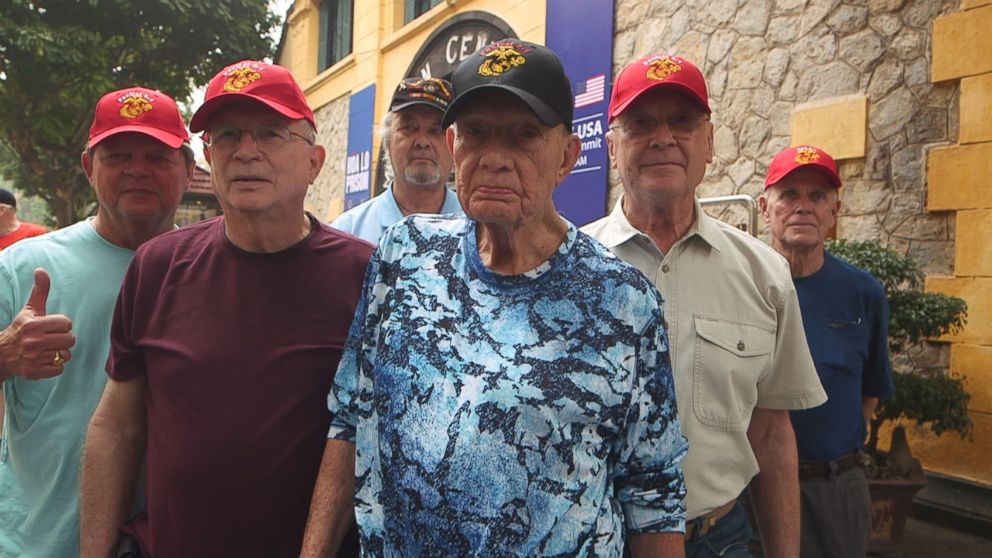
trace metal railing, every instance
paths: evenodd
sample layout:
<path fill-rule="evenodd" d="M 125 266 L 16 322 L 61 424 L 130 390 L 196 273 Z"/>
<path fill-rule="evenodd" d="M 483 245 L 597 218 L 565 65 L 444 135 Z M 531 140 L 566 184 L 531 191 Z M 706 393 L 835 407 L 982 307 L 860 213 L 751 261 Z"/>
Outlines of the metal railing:
<path fill-rule="evenodd" d="M 700 198 L 700 202 L 701 206 L 727 205 L 730 204 L 744 204 L 747 211 L 749 219 L 747 232 L 753 236 L 757 236 L 758 214 L 758 208 L 756 200 L 748 194 L 737 194 L 735 195 L 730 195 L 705 198 Z"/>

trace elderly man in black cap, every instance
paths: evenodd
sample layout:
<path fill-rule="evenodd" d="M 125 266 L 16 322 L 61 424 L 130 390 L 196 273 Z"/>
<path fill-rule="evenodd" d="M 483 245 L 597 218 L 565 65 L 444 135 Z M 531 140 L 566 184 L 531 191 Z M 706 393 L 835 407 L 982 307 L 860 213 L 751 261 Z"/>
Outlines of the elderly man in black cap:
<path fill-rule="evenodd" d="M 544 46 L 504 39 L 488 46 L 463 61 L 452 77 L 456 96 L 442 119 L 457 170 L 458 194 L 466 215 L 412 217 L 386 231 L 366 276 L 365 291 L 329 399 L 333 418 L 304 543 L 304 557 L 322 556 L 335 547 L 355 510 L 364 554 L 379 556 L 620 556 L 626 541 L 635 556 L 681 556 L 684 487 L 679 463 L 687 448 L 678 425 L 660 296 L 641 273 L 617 259 L 559 215 L 551 197 L 556 186 L 570 173 L 581 148 L 571 129 L 573 111 L 571 85 L 556 55 Z"/>
<path fill-rule="evenodd" d="M 443 214 L 460 212 L 461 207 L 455 193 L 446 187 L 452 166 L 452 159 L 446 144 L 440 118 L 452 100 L 451 83 L 437 78 L 407 78 L 400 83 L 395 92 L 382 127 L 382 141 L 386 148 L 394 177 L 383 193 L 347 211 L 330 224 L 375 244 L 386 228 L 414 213 Z"/>

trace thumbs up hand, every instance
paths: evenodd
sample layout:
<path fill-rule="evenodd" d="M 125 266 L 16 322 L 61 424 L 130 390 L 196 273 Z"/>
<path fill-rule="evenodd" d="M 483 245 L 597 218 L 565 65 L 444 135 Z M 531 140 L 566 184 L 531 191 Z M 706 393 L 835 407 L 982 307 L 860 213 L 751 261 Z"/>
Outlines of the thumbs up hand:
<path fill-rule="evenodd" d="M 34 285 L 29 299 L 8 327 L 0 332 L 0 382 L 13 374 L 30 379 L 39 379 L 57 376 L 63 372 L 65 363 L 72 359 L 69 349 L 75 345 L 75 338 L 71 332 L 72 321 L 66 316 L 59 314 L 47 315 L 47 304 L 51 283 L 48 273 L 42 267 L 34 270 Z"/>

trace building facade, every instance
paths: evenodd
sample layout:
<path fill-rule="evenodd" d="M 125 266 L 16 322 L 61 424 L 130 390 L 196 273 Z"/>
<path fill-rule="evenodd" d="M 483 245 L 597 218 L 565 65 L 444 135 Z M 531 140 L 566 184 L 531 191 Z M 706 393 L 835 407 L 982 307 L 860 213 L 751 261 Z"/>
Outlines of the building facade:
<path fill-rule="evenodd" d="M 608 99 L 611 78 L 627 62 L 652 52 L 673 52 L 696 62 L 707 76 L 715 127 L 715 158 L 699 191 L 701 197 L 760 194 L 768 162 L 780 149 L 799 143 L 814 143 L 836 156 L 844 183 L 837 237 L 875 240 L 920 262 L 928 276 L 926 288 L 963 297 L 969 305 L 968 326 L 959 334 L 931 342 L 915 353 L 900 357 L 897 367 L 940 370 L 967 376 L 975 428 L 973 440 L 963 441 L 951 433 L 939 438 L 911 428 L 911 443 L 927 470 L 982 486 L 992 486 L 992 470 L 986 464 L 992 453 L 992 246 L 981 233 L 992 228 L 992 38 L 992 0 L 688 0 L 682 3 L 645 0 L 362 0 L 297 0 L 289 14 L 276 61 L 295 73 L 317 113 L 320 142 L 328 148 L 328 160 L 307 201 L 309 210 L 327 220 L 376 191 L 385 174 L 375 124 L 382 120 L 395 84 L 406 75 L 442 75 L 473 50 L 500 37 L 515 37 L 569 51 L 586 47 L 609 53 L 604 90 Z M 620 193 L 616 174 L 603 169 L 600 191 L 580 197 L 602 215 Z M 595 71 L 573 74 L 575 92 L 589 96 L 597 87 Z M 597 139 L 592 120 L 576 129 L 593 158 Z M 745 223 L 747 218 L 732 208 L 713 209 L 727 221 Z M 589 31 L 605 30 L 606 40 Z"/>

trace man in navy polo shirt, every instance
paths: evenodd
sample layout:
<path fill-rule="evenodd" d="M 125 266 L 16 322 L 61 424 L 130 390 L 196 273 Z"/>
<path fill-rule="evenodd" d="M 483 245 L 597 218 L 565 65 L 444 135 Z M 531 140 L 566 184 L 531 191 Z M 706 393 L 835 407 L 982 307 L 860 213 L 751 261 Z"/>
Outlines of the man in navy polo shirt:
<path fill-rule="evenodd" d="M 829 400 L 817 408 L 790 412 L 800 459 L 799 469 L 801 496 L 801 553 L 803 557 L 865 556 L 871 529 L 871 504 L 866 480 L 860 465 L 860 453 L 866 433 L 866 424 L 874 413 L 879 400 L 894 393 L 887 347 L 889 313 L 884 290 L 877 280 L 864 271 L 832 256 L 824 248 L 824 238 L 835 224 L 840 205 L 837 193 L 841 183 L 834 160 L 824 150 L 804 144 L 781 151 L 769 166 L 765 194 L 758 199 L 764 218 L 770 226 L 772 246 L 788 260 L 801 307 L 805 332 L 818 374 Z"/>

